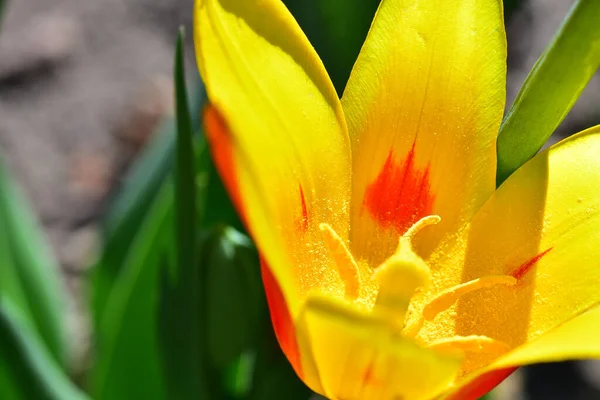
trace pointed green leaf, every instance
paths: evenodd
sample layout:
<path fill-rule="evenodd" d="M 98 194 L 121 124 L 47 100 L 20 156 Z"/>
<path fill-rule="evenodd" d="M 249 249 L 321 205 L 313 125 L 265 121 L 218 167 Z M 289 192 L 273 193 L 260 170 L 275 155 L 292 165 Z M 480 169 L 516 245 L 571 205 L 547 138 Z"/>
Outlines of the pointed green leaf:
<path fill-rule="evenodd" d="M 195 248 L 196 242 L 195 234 L 196 230 L 195 222 L 197 221 L 196 214 L 196 163 L 194 153 L 193 130 L 188 101 L 185 79 L 183 44 L 183 28 L 181 28 L 177 39 L 174 69 L 176 116 L 176 136 L 175 171 L 174 175 L 175 185 L 175 210 L 176 258 L 179 275 L 192 274 L 188 277 L 196 280 L 197 271 L 195 258 L 196 252 Z"/>
<path fill-rule="evenodd" d="M 75 400 L 86 400 L 87 396 L 71 383 L 65 373 L 37 334 L 22 313 L 19 307 L 8 298 L 0 296 L 0 398 L 5 399 Z"/>
<path fill-rule="evenodd" d="M 176 45 L 174 69 L 176 116 L 177 127 L 174 176 L 175 204 L 175 242 L 173 247 L 175 252 L 175 264 L 169 276 L 164 276 L 160 301 L 160 336 L 168 398 L 208 398 L 201 343 L 203 336 L 199 328 L 199 324 L 202 290 L 198 276 L 199 272 L 196 256 L 196 232 L 197 228 L 196 205 L 196 162 L 194 154 L 193 131 L 185 83 L 183 44 L 183 30 L 180 29 Z"/>
<path fill-rule="evenodd" d="M 498 186 L 518 168 L 537 153 L 568 113 L 591 78 L 600 65 L 600 0 L 577 0 L 561 27 L 530 73 L 514 103 L 503 121 L 498 138 L 498 159 L 497 180 Z"/>
<path fill-rule="evenodd" d="M 127 176 L 121 189 L 109 208 L 104 223 L 105 246 L 102 255 L 93 269 L 92 288 L 92 312 L 94 319 L 100 319 L 109 292 L 121 269 L 133 238 L 138 234 L 141 225 L 156 197 L 158 192 L 172 171 L 176 132 L 175 120 L 171 118 L 164 122 Z M 191 100 L 191 107 L 194 111 L 191 115 L 192 130 L 196 131 L 200 126 L 200 109 L 205 99 L 204 86 L 198 81 L 195 86 L 194 95 Z"/>
<path fill-rule="evenodd" d="M 20 309 L 27 320 L 35 329 L 52 356 L 61 366 L 64 362 L 66 354 L 65 349 L 62 314 L 63 304 L 60 294 L 62 290 L 58 273 L 58 265 L 48 247 L 23 194 L 9 176 L 5 165 L 0 160 L 0 298 L 8 298 Z"/>

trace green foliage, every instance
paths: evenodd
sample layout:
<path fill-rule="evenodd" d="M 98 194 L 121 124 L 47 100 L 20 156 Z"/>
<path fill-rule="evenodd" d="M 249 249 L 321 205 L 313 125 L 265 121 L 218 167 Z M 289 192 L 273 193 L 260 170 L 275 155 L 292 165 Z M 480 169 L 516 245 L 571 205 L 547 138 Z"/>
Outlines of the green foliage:
<path fill-rule="evenodd" d="M 231 228 L 216 228 L 203 245 L 202 262 L 205 268 L 203 279 L 206 283 L 206 317 L 204 324 L 206 335 L 208 355 L 213 366 L 222 372 L 240 357 L 248 349 L 254 344 L 262 310 L 266 307 L 262 290 L 259 265 L 255 248 L 249 238 Z"/>
<path fill-rule="evenodd" d="M 134 237 L 138 234 L 140 227 L 159 191 L 172 171 L 176 131 L 175 119 L 171 118 L 164 122 L 162 126 L 155 134 L 151 142 L 139 159 L 134 165 L 126 178 L 123 186 L 109 208 L 104 223 L 104 247 L 100 258 L 93 269 L 92 304 L 93 316 L 98 324 L 109 293 L 120 272 Z M 191 109 L 199 110 L 205 98 L 203 85 L 198 84 L 194 96 L 191 100 Z M 193 130 L 199 129 L 200 123 L 200 113 L 196 112 L 191 114 L 191 121 Z"/>
<path fill-rule="evenodd" d="M 175 200 L 174 205 L 174 268 L 163 271 L 162 288 L 160 299 L 160 332 L 161 346 L 168 397 L 173 398 L 208 398 L 202 341 L 205 335 L 199 321 L 203 316 L 202 308 L 203 286 L 199 276 L 199 267 L 196 255 L 196 234 L 197 230 L 196 203 L 196 164 L 194 156 L 193 131 L 184 79 L 183 30 L 180 30 L 177 42 L 174 69 L 177 133 L 175 150 L 174 187 Z"/>
<path fill-rule="evenodd" d="M 298 22 L 321 58 L 328 72 L 339 95 L 341 96 L 355 61 L 369 29 L 380 0 L 283 0 L 286 5 Z"/>
<path fill-rule="evenodd" d="M 63 305 L 60 294 L 61 290 L 59 283 L 58 266 L 49 249 L 21 191 L 10 178 L 4 164 L 0 161 L 0 267 L 0 299 L 4 301 L 9 300 L 16 306 L 23 317 L 35 330 L 53 358 L 60 365 L 64 365 L 65 349 L 62 314 Z"/>
<path fill-rule="evenodd" d="M 53 355 L 49 351 L 45 344 L 41 342 L 38 334 L 32 327 L 16 304 L 9 297 L 0 297 L 0 398 L 5 399 L 73 400 L 84 400 L 88 397 L 72 384 Z"/>
<path fill-rule="evenodd" d="M 577 0 L 554 38 L 537 62 L 527 78 L 517 98 L 503 121 L 498 138 L 498 158 L 497 181 L 498 185 L 528 160 L 535 155 L 562 121 L 576 101 L 590 79 L 600 65 L 600 29 L 598 29 L 598 15 L 600 15 L 600 2 L 596 0 Z"/>
<path fill-rule="evenodd" d="M 158 277 L 163 255 L 168 249 L 172 233 L 173 192 L 170 182 L 165 182 L 133 240 L 123 263 L 122 270 L 112 287 L 106 302 L 105 309 L 96 327 L 97 347 L 97 356 L 92 377 L 94 399 L 128 399 L 132 398 L 159 399 L 165 398 L 164 382 L 162 375 L 158 345 L 156 306 L 159 300 L 157 288 L 159 283 Z"/>

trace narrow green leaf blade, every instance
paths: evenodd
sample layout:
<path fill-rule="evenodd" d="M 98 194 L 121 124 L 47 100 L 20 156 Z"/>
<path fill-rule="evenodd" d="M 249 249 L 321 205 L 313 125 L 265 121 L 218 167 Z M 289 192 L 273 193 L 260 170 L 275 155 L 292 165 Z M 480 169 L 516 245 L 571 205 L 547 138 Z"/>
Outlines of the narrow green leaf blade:
<path fill-rule="evenodd" d="M 173 183 L 169 180 L 164 184 L 139 228 L 139 232 L 134 238 L 123 264 L 121 272 L 116 279 L 106 300 L 105 310 L 97 328 L 97 357 L 93 373 L 93 393 L 95 399 L 117 400 L 122 399 L 166 399 L 159 349 L 157 310 L 158 304 L 159 273 L 164 255 L 168 252 L 173 232 Z"/>
<path fill-rule="evenodd" d="M 123 266 L 131 245 L 149 211 L 161 187 L 172 168 L 172 160 L 171 156 L 174 146 L 174 126 L 173 121 L 166 121 L 163 129 L 157 132 L 148 147 L 125 180 L 123 188 L 109 209 L 104 226 L 105 245 L 98 261 L 92 271 L 92 313 L 97 325 L 102 318 L 104 307 L 110 292 Z"/>
<path fill-rule="evenodd" d="M 500 129 L 498 140 L 498 157 L 497 184 L 499 185 L 518 168 L 535 155 L 562 121 L 574 104 L 592 76 L 600 65 L 600 0 L 577 0 L 561 27 L 530 73 L 514 103 L 506 116 Z"/>
<path fill-rule="evenodd" d="M 180 29 L 176 44 L 174 71 L 176 114 L 176 123 L 177 127 L 174 176 L 175 204 L 175 242 L 173 247 L 175 251 L 175 268 L 170 269 L 170 276 L 163 276 L 164 281 L 162 286 L 160 315 L 161 323 L 161 344 L 168 398 L 208 398 L 205 385 L 206 379 L 202 363 L 203 359 L 200 342 L 203 336 L 199 329 L 199 320 L 201 314 L 199 297 L 202 290 L 198 276 L 199 272 L 196 254 L 196 232 L 197 228 L 196 203 L 196 160 L 194 155 L 193 130 L 188 103 L 185 81 L 183 42 L 183 29 Z"/>
<path fill-rule="evenodd" d="M 89 398 L 70 381 L 52 355 L 41 341 L 18 307 L 8 298 L 0 297 L 0 398 L 5 399 L 21 398 L 26 399 L 69 400 L 84 400 Z"/>
<path fill-rule="evenodd" d="M 108 295 L 122 267 L 130 246 L 160 189 L 173 170 L 173 157 L 175 145 L 176 126 L 174 118 L 169 118 L 163 122 L 161 126 L 153 136 L 151 141 L 125 178 L 124 183 L 118 194 L 109 206 L 103 225 L 105 244 L 101 257 L 93 269 L 92 284 L 92 314 L 95 319 L 100 319 Z M 194 84 L 195 90 L 191 99 L 191 108 L 195 111 L 191 115 L 192 129 L 197 130 L 200 125 L 200 109 L 205 99 L 204 85 L 199 80 Z"/>
<path fill-rule="evenodd" d="M 196 228 L 194 223 L 197 219 L 196 214 L 196 184 L 195 180 L 196 172 L 196 162 L 194 154 L 193 131 L 185 82 L 183 43 L 183 28 L 181 28 L 177 39 L 174 69 L 177 137 L 176 143 L 175 166 L 175 201 L 177 257 L 177 265 L 180 273 L 188 272 L 196 275 L 196 263 L 195 250 L 196 240 L 195 236 Z"/>
<path fill-rule="evenodd" d="M 41 339 L 59 365 L 63 365 L 66 357 L 64 334 L 61 314 L 62 306 L 60 279 L 58 273 L 59 267 L 47 245 L 24 196 L 20 189 L 10 177 L 4 164 L 0 161 L 0 264 L 0 298 L 7 297 L 23 312 L 29 322 L 39 333 Z"/>

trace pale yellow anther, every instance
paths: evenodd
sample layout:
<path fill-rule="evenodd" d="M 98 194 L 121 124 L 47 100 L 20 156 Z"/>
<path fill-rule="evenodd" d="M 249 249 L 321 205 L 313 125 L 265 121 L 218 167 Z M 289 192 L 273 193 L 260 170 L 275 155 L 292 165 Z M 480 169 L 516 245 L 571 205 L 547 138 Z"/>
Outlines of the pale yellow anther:
<path fill-rule="evenodd" d="M 463 283 L 440 292 L 437 296 L 424 307 L 423 311 L 423 315 L 426 320 L 433 320 L 437 314 L 448 309 L 462 296 L 468 293 L 478 290 L 488 288 L 499 285 L 512 286 L 517 283 L 517 279 L 511 276 L 505 275 L 498 275 L 496 276 L 490 276 L 479 278 Z"/>
<path fill-rule="evenodd" d="M 325 244 L 328 249 L 338 268 L 339 273 L 345 285 L 345 296 L 350 299 L 355 299 L 359 296 L 360 280 L 358 266 L 352 255 L 342 239 L 340 237 L 328 223 L 322 223 L 318 226 L 323 235 Z"/>
<path fill-rule="evenodd" d="M 429 215 L 422 218 L 414 224 L 406 231 L 402 237 L 410 240 L 425 227 L 428 226 L 437 224 L 441 221 L 441 217 L 437 215 Z"/>
<path fill-rule="evenodd" d="M 402 335 L 406 337 L 413 338 L 418 334 L 424 324 L 424 320 L 423 316 L 419 313 L 412 319 L 407 322 L 402 331 Z"/>
<path fill-rule="evenodd" d="M 439 340 L 429 344 L 428 347 L 434 349 L 442 351 L 454 351 L 458 350 L 464 352 L 473 352 L 500 355 L 510 351 L 510 346 L 506 343 L 502 341 L 496 340 L 486 336 L 474 335 L 469 336 L 456 336 L 451 338 Z"/>

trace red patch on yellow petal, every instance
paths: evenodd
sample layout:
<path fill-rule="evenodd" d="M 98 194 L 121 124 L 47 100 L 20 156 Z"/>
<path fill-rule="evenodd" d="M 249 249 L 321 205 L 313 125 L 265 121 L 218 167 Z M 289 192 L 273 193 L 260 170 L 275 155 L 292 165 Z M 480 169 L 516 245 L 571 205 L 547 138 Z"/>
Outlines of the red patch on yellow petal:
<path fill-rule="evenodd" d="M 299 229 L 304 232 L 308 231 L 309 220 L 308 211 L 305 197 L 303 189 L 301 185 L 299 183 L 299 189 L 301 204 L 301 213 L 302 213 L 298 223 Z"/>
<path fill-rule="evenodd" d="M 480 376 L 448 397 L 447 400 L 476 400 L 490 391 L 499 384 L 517 369 L 516 367 L 492 371 L 484 374 Z"/>
<path fill-rule="evenodd" d="M 510 275 L 516 279 L 519 280 L 523 278 L 540 259 L 553 249 L 553 247 L 551 247 L 539 254 L 533 257 L 521 265 L 513 271 Z"/>
<path fill-rule="evenodd" d="M 431 214 L 435 198 L 430 189 L 430 171 L 429 166 L 421 170 L 415 166 L 415 146 L 414 143 L 406 158 L 402 162 L 396 163 L 391 150 L 376 180 L 367 186 L 363 203 L 372 218 L 376 220 L 381 227 L 387 228 L 394 227 L 398 233 L 402 234 L 415 223 L 422 218 Z"/>
<path fill-rule="evenodd" d="M 295 327 L 285 299 L 277 281 L 265 261 L 261 257 L 261 270 L 263 282 L 275 334 L 281 348 L 298 376 L 302 378 L 302 372 L 300 355 L 296 335 Z"/>
<path fill-rule="evenodd" d="M 232 144 L 232 138 L 227 123 L 215 107 L 209 104 L 203 109 L 203 121 L 207 138 L 211 149 L 211 155 L 221 178 L 228 192 L 234 206 L 240 216 L 241 220 L 245 223 L 244 218 L 243 205 L 241 199 L 237 177 Z"/>

